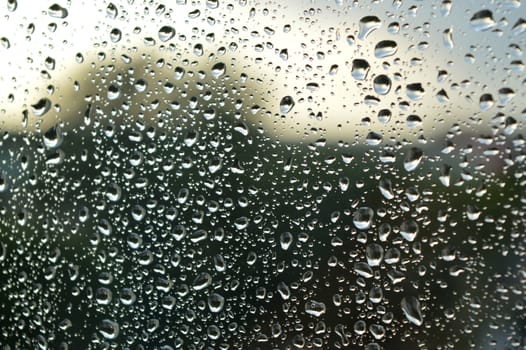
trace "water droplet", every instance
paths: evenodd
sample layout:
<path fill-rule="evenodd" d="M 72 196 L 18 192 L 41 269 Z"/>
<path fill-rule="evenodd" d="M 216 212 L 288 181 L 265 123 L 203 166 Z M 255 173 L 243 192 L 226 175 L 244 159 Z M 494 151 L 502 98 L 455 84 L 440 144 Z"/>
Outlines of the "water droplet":
<path fill-rule="evenodd" d="M 48 9 L 48 14 L 52 17 L 62 19 L 67 17 L 68 15 L 68 10 L 63 7 L 57 4 L 52 4 Z"/>
<path fill-rule="evenodd" d="M 381 95 L 385 95 L 390 91 L 391 87 L 391 81 L 389 77 L 385 75 L 380 75 L 375 78 L 373 82 L 374 90 L 377 94 Z"/>
<path fill-rule="evenodd" d="M 290 112 L 293 108 L 295 104 L 295 103 L 292 97 L 290 96 L 286 96 L 282 98 L 280 102 L 280 111 L 282 114 L 286 114 Z"/>
<path fill-rule="evenodd" d="M 411 83 L 406 86 L 407 95 L 412 101 L 416 101 L 422 99 L 425 93 L 425 91 L 423 88 L 421 83 Z"/>
<path fill-rule="evenodd" d="M 406 121 L 408 128 L 416 128 L 421 126 L 422 124 L 422 120 L 419 116 L 415 115 L 409 115 L 406 119 Z"/>
<path fill-rule="evenodd" d="M 373 132 L 369 132 L 366 137 L 366 143 L 370 146 L 377 146 L 382 143 L 383 139 L 383 136 L 380 134 Z"/>
<path fill-rule="evenodd" d="M 314 300 L 310 300 L 305 303 L 305 312 L 310 315 L 315 317 L 319 317 L 324 314 L 325 314 L 326 310 L 326 307 L 324 303 L 315 301 Z"/>
<path fill-rule="evenodd" d="M 221 312 L 224 306 L 225 302 L 225 298 L 221 295 L 217 293 L 212 293 L 208 298 L 208 305 L 209 309 L 212 313 L 216 313 Z"/>
<path fill-rule="evenodd" d="M 288 250 L 290 246 L 293 242 L 293 237 L 291 233 L 289 232 L 283 232 L 280 236 L 280 245 L 283 250 Z"/>
<path fill-rule="evenodd" d="M 205 272 L 202 272 L 195 278 L 192 284 L 193 289 L 197 291 L 203 290 L 204 289 L 211 285 L 212 281 L 212 278 L 210 274 Z"/>
<path fill-rule="evenodd" d="M 359 275 L 365 278 L 369 278 L 373 277 L 374 273 L 372 268 L 371 267 L 371 266 L 364 262 L 358 262 L 354 264 L 354 271 Z"/>
<path fill-rule="evenodd" d="M 214 65 L 211 70 L 211 73 L 213 77 L 217 79 L 223 76 L 226 72 L 226 66 L 224 63 L 220 62 L 219 62 L 215 64 Z"/>
<path fill-rule="evenodd" d="M 413 220 L 407 220 L 402 223 L 400 227 L 400 234 L 405 240 L 410 242 L 414 241 L 419 231 L 419 227 L 417 222 Z"/>
<path fill-rule="evenodd" d="M 526 20 L 522 18 L 519 18 L 512 28 L 512 34 L 516 36 L 521 34 L 525 32 L 526 30 Z"/>
<path fill-rule="evenodd" d="M 376 44 L 376 45 L 374 49 L 374 53 L 376 58 L 384 58 L 389 57 L 393 55 L 397 52 L 397 44 L 395 41 L 389 40 L 383 40 Z"/>
<path fill-rule="evenodd" d="M 113 28 L 110 32 L 110 40 L 114 43 L 116 43 L 120 41 L 122 37 L 122 33 L 120 29 L 116 28 Z"/>
<path fill-rule="evenodd" d="M 423 151 L 419 148 L 415 147 L 411 147 L 408 151 L 404 160 L 404 169 L 407 171 L 413 171 L 418 168 L 423 158 Z"/>
<path fill-rule="evenodd" d="M 118 99 L 121 95 L 121 90 L 119 86 L 115 84 L 110 84 L 107 91 L 107 96 L 110 101 Z"/>
<path fill-rule="evenodd" d="M 370 228 L 373 222 L 374 215 L 374 211 L 371 208 L 367 207 L 360 207 L 360 208 L 356 210 L 353 216 L 353 225 L 360 230 L 366 230 Z"/>
<path fill-rule="evenodd" d="M 109 3 L 106 9 L 106 13 L 107 17 L 111 19 L 115 19 L 116 18 L 118 14 L 118 10 L 116 6 L 112 3 Z"/>
<path fill-rule="evenodd" d="M 53 126 L 46 131 L 43 136 L 44 145 L 49 148 L 55 148 L 59 147 L 62 143 L 63 142 L 62 129 L 58 126 Z"/>
<path fill-rule="evenodd" d="M 479 100 L 479 107 L 481 111 L 486 111 L 492 108 L 495 103 L 495 102 L 492 95 L 490 94 L 482 94 Z"/>
<path fill-rule="evenodd" d="M 498 91 L 499 104 L 502 105 L 506 105 L 514 98 L 515 94 L 514 90 L 510 89 L 512 88 L 503 87 L 505 88 L 500 88 Z"/>
<path fill-rule="evenodd" d="M 101 323 L 99 328 L 99 332 L 103 335 L 103 337 L 107 339 L 112 340 L 117 338 L 119 334 L 119 324 L 116 322 L 108 319 L 104 319 Z"/>
<path fill-rule="evenodd" d="M 378 121 L 383 124 L 387 124 L 391 119 L 392 115 L 392 112 L 388 109 L 383 109 L 378 112 Z"/>
<path fill-rule="evenodd" d="M 372 267 L 378 266 L 381 264 L 384 254 L 384 250 L 382 246 L 378 244 L 374 243 L 372 243 L 367 246 L 366 251 L 367 264 Z"/>
<path fill-rule="evenodd" d="M 359 31 L 358 38 L 361 40 L 365 40 L 373 31 L 381 27 L 381 22 L 379 18 L 375 16 L 365 16 L 360 19 L 359 24 Z"/>
<path fill-rule="evenodd" d="M 440 12 L 443 17 L 445 17 L 449 16 L 450 13 L 452 8 L 452 1 L 450 0 L 443 0 L 440 7 Z"/>
<path fill-rule="evenodd" d="M 443 43 L 445 48 L 451 49 L 454 47 L 453 36 L 453 31 L 452 27 L 449 28 L 443 31 Z"/>
<path fill-rule="evenodd" d="M 418 326 L 423 325 L 423 319 L 420 302 L 416 297 L 410 296 L 408 297 L 404 297 L 401 302 L 401 307 L 404 314 L 408 321 Z"/>
<path fill-rule="evenodd" d="M 380 180 L 379 185 L 379 189 L 382 195 L 388 200 L 390 200 L 394 198 L 394 193 L 392 188 L 392 184 L 391 180 L 384 178 Z"/>
<path fill-rule="evenodd" d="M 282 282 L 279 282 L 277 286 L 277 290 L 283 300 L 287 300 L 289 299 L 291 295 L 291 291 L 289 287 L 286 283 Z"/>
<path fill-rule="evenodd" d="M 471 27 L 477 31 L 484 31 L 493 28 L 496 24 L 496 23 L 493 18 L 493 13 L 489 10 L 485 9 L 477 12 L 471 17 L 470 21 Z"/>
<path fill-rule="evenodd" d="M 363 59 L 354 59 L 352 63 L 351 74 L 354 79 L 359 80 L 365 80 L 367 76 L 370 69 L 370 65 L 369 65 L 368 61 L 367 61 Z"/>
<path fill-rule="evenodd" d="M 13 12 L 16 10 L 18 5 L 17 0 L 8 0 L 7 3 L 7 7 L 8 11 Z"/>
<path fill-rule="evenodd" d="M 32 105 L 31 106 L 32 111 L 35 116 L 40 117 L 47 113 L 51 108 L 51 101 L 47 98 L 41 98 L 39 101 Z"/>
<path fill-rule="evenodd" d="M 170 26 L 164 26 L 159 29 L 158 34 L 159 40 L 163 42 L 166 42 L 173 38 L 175 36 L 176 32 L 174 28 Z"/>

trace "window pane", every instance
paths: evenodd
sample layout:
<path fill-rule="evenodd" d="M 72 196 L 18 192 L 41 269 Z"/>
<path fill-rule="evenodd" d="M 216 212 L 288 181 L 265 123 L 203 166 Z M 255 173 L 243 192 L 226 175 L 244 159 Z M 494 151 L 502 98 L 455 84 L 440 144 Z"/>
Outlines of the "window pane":
<path fill-rule="evenodd" d="M 2 4 L 0 126 L 0 343 L 3 349 L 343 349 L 524 349 L 526 276 L 525 261 L 525 85 L 523 49 L 526 39 L 526 13 L 520 0 L 450 1 L 246 1 L 78 1 L 36 2 L 9 0 Z"/>

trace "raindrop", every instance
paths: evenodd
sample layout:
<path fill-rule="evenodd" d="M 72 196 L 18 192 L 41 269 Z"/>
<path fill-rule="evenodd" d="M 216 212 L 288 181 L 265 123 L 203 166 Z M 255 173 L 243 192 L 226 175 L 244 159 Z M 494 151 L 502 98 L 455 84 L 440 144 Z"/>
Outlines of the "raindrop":
<path fill-rule="evenodd" d="M 293 108 L 295 104 L 295 103 L 292 97 L 290 96 L 286 96 L 282 98 L 280 102 L 280 111 L 282 114 L 286 114 L 290 112 Z"/>
<path fill-rule="evenodd" d="M 394 193 L 392 188 L 392 184 L 391 180 L 385 178 L 380 180 L 379 185 L 379 189 L 382 195 L 388 200 L 390 200 L 394 198 Z"/>
<path fill-rule="evenodd" d="M 397 44 L 395 41 L 389 40 L 383 40 L 376 44 L 376 45 L 374 49 L 374 53 L 376 58 L 384 58 L 389 57 L 393 55 L 397 52 Z"/>
<path fill-rule="evenodd" d="M 423 152 L 420 148 L 414 147 L 412 147 L 407 153 L 405 158 L 404 161 L 404 169 L 407 171 L 414 171 L 420 164 L 422 160 L 423 156 Z"/>
<path fill-rule="evenodd" d="M 485 9 L 477 12 L 471 17 L 470 21 L 471 27 L 477 31 L 484 31 L 493 28 L 496 24 L 495 20 L 494 22 L 492 11 Z"/>
<path fill-rule="evenodd" d="M 353 216 L 353 225 L 360 230 L 366 230 L 370 228 L 373 222 L 374 215 L 374 211 L 371 208 L 367 207 L 360 207 L 360 208 L 356 210 Z"/>
<path fill-rule="evenodd" d="M 490 94 L 482 94 L 479 100 L 479 107 L 481 111 L 486 111 L 492 108 L 495 103 L 495 102 L 492 95 Z"/>
<path fill-rule="evenodd" d="M 404 297 L 401 302 L 401 307 L 404 314 L 408 321 L 418 326 L 423 325 L 423 318 L 420 303 L 418 299 L 412 296 Z"/>
<path fill-rule="evenodd" d="M 122 33 L 120 29 L 116 28 L 115 28 L 111 30 L 110 35 L 110 40 L 114 43 L 116 43 L 120 41 L 122 37 Z"/>
<path fill-rule="evenodd" d="M 371 266 L 364 262 L 358 262 L 354 264 L 354 271 L 359 275 L 365 278 L 370 278 L 374 276 L 373 270 L 371 267 Z"/>
<path fill-rule="evenodd" d="M 214 65 L 211 70 L 211 73 L 213 77 L 217 79 L 223 76 L 226 72 L 226 66 L 224 63 L 220 62 L 219 62 L 215 64 Z"/>
<path fill-rule="evenodd" d="M 293 241 L 293 237 L 291 233 L 289 232 L 285 232 L 280 235 L 280 245 L 283 250 L 288 250 Z"/>
<path fill-rule="evenodd" d="M 35 116 L 40 117 L 47 113 L 51 108 L 51 101 L 47 98 L 41 98 L 39 101 L 32 105 L 31 106 L 32 111 Z"/>
<path fill-rule="evenodd" d="M 367 246 L 366 251 L 367 264 L 372 267 L 378 266 L 381 264 L 384 254 L 384 250 L 382 246 L 378 244 L 374 243 L 372 243 Z"/>
<path fill-rule="evenodd" d="M 68 15 L 68 10 L 63 7 L 57 4 L 52 4 L 48 9 L 48 13 L 51 17 L 56 18 L 62 19 L 67 17 Z"/>
<path fill-rule="evenodd" d="M 359 24 L 359 31 L 358 38 L 361 40 L 365 40 L 373 31 L 381 27 L 381 22 L 379 18 L 375 16 L 365 16 L 360 19 Z"/>
<path fill-rule="evenodd" d="M 391 80 L 385 75 L 380 75 L 375 78 L 373 82 L 374 90 L 377 94 L 381 95 L 385 95 L 390 91 L 391 87 Z"/>
<path fill-rule="evenodd" d="M 58 126 L 52 126 L 54 127 L 50 127 L 44 134 L 43 137 L 44 145 L 48 148 L 55 148 L 59 147 L 62 143 L 63 139 L 62 132 L 61 128 Z"/>
<path fill-rule="evenodd" d="M 170 26 L 164 26 L 159 29 L 158 34 L 159 40 L 163 41 L 161 42 L 166 42 L 173 38 L 175 36 L 175 32 L 176 33 L 174 28 Z"/>
<path fill-rule="evenodd" d="M 367 61 L 363 59 L 354 59 L 352 63 L 351 74 L 354 79 L 359 80 L 365 80 L 367 76 L 370 69 L 370 65 L 369 65 L 368 61 Z"/>
<path fill-rule="evenodd" d="M 383 109 L 378 112 L 378 121 L 383 124 L 387 124 L 390 120 L 392 116 L 392 112 L 388 109 Z"/>
<path fill-rule="evenodd" d="M 454 47 L 453 36 L 453 30 L 451 27 L 443 31 L 443 43 L 445 48 L 451 49 Z"/>
<path fill-rule="evenodd" d="M 16 10 L 18 5 L 17 0 L 8 0 L 7 3 L 7 7 L 8 11 L 13 12 Z"/>
<path fill-rule="evenodd" d="M 103 335 L 103 337 L 107 339 L 112 340 L 117 338 L 119 334 L 119 324 L 116 322 L 108 319 L 104 319 L 101 323 L 99 328 L 99 332 Z"/>
<path fill-rule="evenodd" d="M 212 279 L 211 275 L 205 272 L 201 272 L 194 280 L 192 286 L 194 290 L 199 291 L 204 289 L 211 285 L 212 281 Z"/>
<path fill-rule="evenodd" d="M 414 241 L 419 231 L 419 227 L 416 221 L 412 220 L 407 220 L 402 223 L 400 227 L 400 234 L 406 241 L 410 242 Z"/>
<path fill-rule="evenodd" d="M 407 96 L 413 101 L 420 100 L 424 95 L 425 91 L 423 88 L 421 83 L 411 83 L 406 86 L 407 92 Z"/>
<path fill-rule="evenodd" d="M 208 305 L 209 309 L 212 313 L 216 313 L 221 312 L 224 306 L 225 300 L 225 298 L 221 295 L 217 293 L 212 293 L 208 298 Z"/>
<path fill-rule="evenodd" d="M 111 19 L 115 19 L 116 18 L 118 14 L 118 10 L 116 6 L 112 3 L 109 3 L 106 9 L 106 13 L 107 17 Z"/>
<path fill-rule="evenodd" d="M 305 312 L 310 315 L 315 317 L 319 317 L 325 313 L 326 311 L 326 307 L 324 303 L 315 301 L 314 300 L 310 300 L 305 303 Z"/>

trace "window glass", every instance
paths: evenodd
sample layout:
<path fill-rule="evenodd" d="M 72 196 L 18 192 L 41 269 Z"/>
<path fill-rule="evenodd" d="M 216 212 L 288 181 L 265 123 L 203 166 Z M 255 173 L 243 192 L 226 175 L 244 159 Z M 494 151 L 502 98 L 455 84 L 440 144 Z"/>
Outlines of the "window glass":
<path fill-rule="evenodd" d="M 8 0 L 1 5 L 0 60 L 0 340 L 1 349 L 471 349 L 524 349 L 526 276 L 525 260 L 526 148 L 523 132 L 526 118 L 523 48 L 526 44 L 526 5 L 519 0 L 364 1 L 134 0 L 95 1 L 79 0 L 36 1 Z"/>

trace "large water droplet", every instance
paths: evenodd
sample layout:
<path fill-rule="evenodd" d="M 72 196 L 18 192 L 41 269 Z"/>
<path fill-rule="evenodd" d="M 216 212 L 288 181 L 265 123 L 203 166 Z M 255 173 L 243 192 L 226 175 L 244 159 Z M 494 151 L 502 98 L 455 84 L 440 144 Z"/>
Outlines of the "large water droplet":
<path fill-rule="evenodd" d="M 360 229 L 361 230 L 366 230 L 370 228 L 372 224 L 374 215 L 374 211 L 371 208 L 367 207 L 362 207 L 355 211 L 355 212 L 353 216 L 353 222 L 356 228 Z"/>
<path fill-rule="evenodd" d="M 404 160 L 404 169 L 407 171 L 412 171 L 418 168 L 423 158 L 423 151 L 419 148 L 415 147 L 411 147 L 413 148 L 409 149 Z"/>
<path fill-rule="evenodd" d="M 370 65 L 369 65 L 368 61 L 367 61 L 363 59 L 354 59 L 352 63 L 351 74 L 354 79 L 359 80 L 365 80 L 367 76 L 370 69 Z"/>
<path fill-rule="evenodd" d="M 31 105 L 31 108 L 34 115 L 40 117 L 47 113 L 51 108 L 51 101 L 47 98 L 41 98 L 39 101 L 34 104 Z"/>
<path fill-rule="evenodd" d="M 68 10 L 63 7 L 57 4 L 52 4 L 48 9 L 48 14 L 52 17 L 62 19 L 67 17 L 68 15 Z"/>
<path fill-rule="evenodd" d="M 377 266 L 379 266 L 382 261 L 384 253 L 384 249 L 381 245 L 374 243 L 372 243 L 367 246 L 366 251 L 367 264 L 372 267 Z"/>
<path fill-rule="evenodd" d="M 392 85 L 390 78 L 386 75 L 380 75 L 374 78 L 373 84 L 374 90 L 377 94 L 381 95 L 385 95 L 389 92 L 391 88 L 391 83 Z"/>
<path fill-rule="evenodd" d="M 174 37 L 176 32 L 174 28 L 170 26 L 164 26 L 159 29 L 158 34 L 159 39 L 163 42 L 167 42 L 168 41 Z"/>
<path fill-rule="evenodd" d="M 470 22 L 471 26 L 477 31 L 484 31 L 493 28 L 496 24 L 495 20 L 494 22 L 492 11 L 485 9 L 477 12 L 471 17 Z"/>
<path fill-rule="evenodd" d="M 407 297 L 404 297 L 401 302 L 401 307 L 404 314 L 407 319 L 412 323 L 418 326 L 422 325 L 423 319 L 420 302 L 416 297 L 411 296 Z"/>
<path fill-rule="evenodd" d="M 310 300 L 305 303 L 305 311 L 306 313 L 315 317 L 319 317 L 325 313 L 326 311 L 326 307 L 324 303 L 315 301 L 314 300 Z"/>
<path fill-rule="evenodd" d="M 286 96 L 282 98 L 280 102 L 280 111 L 282 114 L 286 114 L 289 113 L 292 109 L 294 107 L 295 103 L 292 97 L 290 96 Z"/>
<path fill-rule="evenodd" d="M 397 44 L 395 41 L 389 40 L 384 40 L 377 43 L 374 49 L 374 53 L 377 59 L 378 58 L 385 58 L 394 55 L 397 51 Z"/>
<path fill-rule="evenodd" d="M 119 333 L 119 324 L 116 322 L 108 319 L 104 319 L 101 323 L 99 328 L 99 332 L 103 335 L 103 337 L 110 340 L 115 339 L 118 337 Z"/>
<path fill-rule="evenodd" d="M 376 16 L 365 16 L 360 19 L 359 24 L 359 31 L 358 38 L 362 40 L 365 40 L 370 33 L 377 29 L 381 26 L 381 20 Z"/>
<path fill-rule="evenodd" d="M 414 241 L 419 231 L 419 227 L 417 222 L 413 220 L 407 220 L 402 223 L 400 227 L 400 233 L 403 238 L 407 241 L 411 242 Z"/>

